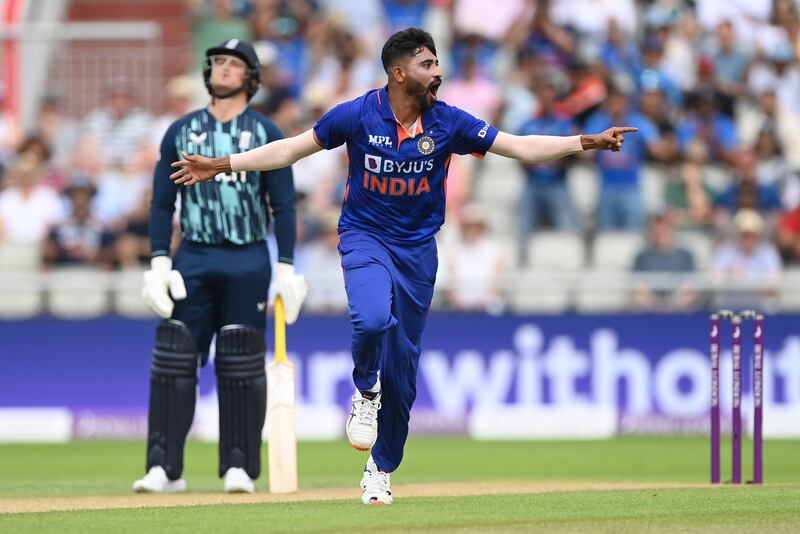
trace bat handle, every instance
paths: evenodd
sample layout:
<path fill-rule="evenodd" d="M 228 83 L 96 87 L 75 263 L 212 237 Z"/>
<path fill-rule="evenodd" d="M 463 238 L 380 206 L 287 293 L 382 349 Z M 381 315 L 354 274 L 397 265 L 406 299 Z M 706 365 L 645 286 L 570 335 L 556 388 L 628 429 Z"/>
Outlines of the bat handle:
<path fill-rule="evenodd" d="M 276 295 L 274 306 L 275 338 L 275 345 L 274 362 L 284 362 L 288 361 L 286 350 L 286 329 L 284 305 L 281 297 Z"/>

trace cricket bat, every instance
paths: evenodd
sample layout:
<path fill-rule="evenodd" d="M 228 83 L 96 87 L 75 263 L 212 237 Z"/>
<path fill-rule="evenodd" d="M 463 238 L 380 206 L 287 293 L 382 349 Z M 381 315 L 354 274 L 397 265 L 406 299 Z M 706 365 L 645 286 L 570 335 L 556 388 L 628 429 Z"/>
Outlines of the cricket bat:
<path fill-rule="evenodd" d="M 293 364 L 287 359 L 285 328 L 285 313 L 281 297 L 277 295 L 274 306 L 275 340 L 274 360 L 268 365 L 267 372 L 268 383 L 267 394 L 267 405 L 269 484 L 271 493 L 286 493 L 298 491 L 297 473 L 295 394 L 295 374 Z"/>

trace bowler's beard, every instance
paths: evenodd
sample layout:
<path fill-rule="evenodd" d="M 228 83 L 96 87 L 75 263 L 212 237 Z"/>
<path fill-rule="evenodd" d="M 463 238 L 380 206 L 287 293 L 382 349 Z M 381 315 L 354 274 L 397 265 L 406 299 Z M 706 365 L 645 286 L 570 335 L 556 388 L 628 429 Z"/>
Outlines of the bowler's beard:
<path fill-rule="evenodd" d="M 431 97 L 429 91 L 431 87 L 440 85 L 441 82 L 434 80 L 427 86 L 416 80 L 411 78 L 409 78 L 406 90 L 407 95 L 413 98 L 422 111 L 429 110 L 434 106 L 436 99 Z"/>

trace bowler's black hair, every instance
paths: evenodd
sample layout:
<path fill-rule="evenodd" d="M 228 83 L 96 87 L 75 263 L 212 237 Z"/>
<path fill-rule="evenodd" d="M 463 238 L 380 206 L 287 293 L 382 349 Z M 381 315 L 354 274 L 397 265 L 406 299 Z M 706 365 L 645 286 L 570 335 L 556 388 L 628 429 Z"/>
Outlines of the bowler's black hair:
<path fill-rule="evenodd" d="M 381 58 L 384 69 L 388 74 L 396 60 L 406 57 L 412 57 L 420 53 L 423 48 L 427 48 L 435 55 L 437 55 L 435 45 L 432 36 L 427 32 L 418 28 L 407 28 L 394 34 L 387 40 L 382 49 Z"/>

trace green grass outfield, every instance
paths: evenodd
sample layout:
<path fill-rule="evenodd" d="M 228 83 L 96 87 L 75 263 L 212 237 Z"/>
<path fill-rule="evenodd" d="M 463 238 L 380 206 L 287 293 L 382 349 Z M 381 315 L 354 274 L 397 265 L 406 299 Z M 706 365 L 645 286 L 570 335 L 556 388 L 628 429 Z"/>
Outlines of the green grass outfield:
<path fill-rule="evenodd" d="M 409 441 L 403 466 L 392 477 L 396 501 L 393 507 L 365 507 L 356 499 L 338 500 L 21 513 L 0 515 L 0 532 L 140 532 L 174 529 L 196 532 L 342 532 L 378 528 L 383 532 L 431 531 L 545 531 L 549 532 L 718 530 L 796 532 L 800 522 L 800 441 L 766 441 L 765 446 L 765 487 L 705 487 L 635 490 L 601 490 L 473 496 L 403 497 L 402 485 L 504 481 L 523 482 L 622 482 L 664 484 L 702 484 L 708 482 L 708 439 L 663 437 L 571 442 L 479 442 L 462 439 L 418 438 Z M 144 444 L 128 442 L 78 442 L 64 445 L 0 445 L 0 500 L 27 499 L 43 502 L 50 498 L 132 495 L 129 484 L 143 472 Z M 356 487 L 366 455 L 341 442 L 299 444 L 300 489 Z M 220 492 L 221 482 L 216 476 L 216 445 L 192 442 L 187 447 L 185 475 L 192 493 Z M 723 473 L 729 473 L 730 448 L 727 442 L 723 449 Z M 750 449 L 745 446 L 744 475 L 751 475 Z M 258 482 L 259 491 L 266 491 L 266 477 Z"/>

